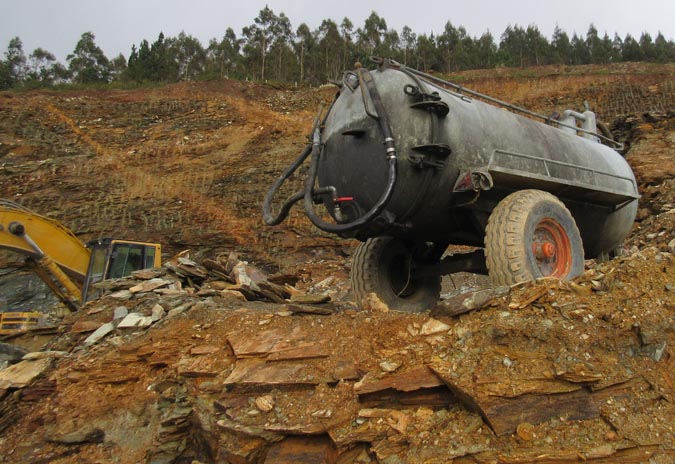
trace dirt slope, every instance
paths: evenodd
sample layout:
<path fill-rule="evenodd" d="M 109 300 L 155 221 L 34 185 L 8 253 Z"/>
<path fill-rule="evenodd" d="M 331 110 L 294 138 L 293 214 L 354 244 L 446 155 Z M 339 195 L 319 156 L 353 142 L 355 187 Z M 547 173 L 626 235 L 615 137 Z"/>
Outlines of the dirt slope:
<path fill-rule="evenodd" d="M 673 67 L 624 66 L 615 68 L 541 69 L 532 74 L 466 73 L 456 77 L 469 87 L 546 112 L 589 102 L 629 147 L 627 156 L 641 183 L 641 208 L 624 257 L 605 263 L 587 262 L 586 273 L 573 283 L 543 282 L 493 294 L 479 309 L 459 317 L 354 309 L 347 278 L 353 244 L 316 232 L 298 212 L 279 228 L 262 227 L 259 208 L 266 188 L 300 150 L 319 102 L 331 100 L 334 89 L 281 90 L 238 82 L 186 83 L 158 89 L 0 94 L 0 194 L 66 223 L 82 240 L 109 235 L 162 242 L 169 255 L 191 247 L 190 259 L 225 257 L 232 251 L 285 281 L 307 295 L 330 294 L 332 303 L 304 305 L 330 314 L 297 313 L 297 303 L 240 300 L 224 275 L 163 275 L 178 282 L 153 290 L 130 292 L 132 286 L 149 281 L 150 275 L 122 285 L 99 301 L 61 320 L 56 334 L 31 334 L 5 341 L 31 348 L 65 352 L 44 363 L 44 371 L 25 387 L 0 385 L 0 462 L 465 462 L 640 462 L 669 463 L 675 461 L 675 333 L 675 152 Z M 158 318 L 147 328 L 117 328 L 93 345 L 83 343 L 95 328 L 111 321 L 119 307 Z M 0 264 L 15 265 L 18 258 L 2 254 Z"/>

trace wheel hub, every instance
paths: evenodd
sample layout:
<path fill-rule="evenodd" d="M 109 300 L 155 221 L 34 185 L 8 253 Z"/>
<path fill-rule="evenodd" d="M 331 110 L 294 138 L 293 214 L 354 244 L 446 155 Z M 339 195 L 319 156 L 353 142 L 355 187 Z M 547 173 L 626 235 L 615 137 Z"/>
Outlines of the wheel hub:
<path fill-rule="evenodd" d="M 572 253 L 570 241 L 563 227 L 556 220 L 549 218 L 544 218 L 539 222 L 535 228 L 532 244 L 532 252 L 538 268 L 544 276 L 548 276 L 561 278 L 568 274 L 572 261 Z"/>
<path fill-rule="evenodd" d="M 545 242 L 541 243 L 536 241 L 533 245 L 533 252 L 535 256 L 538 260 L 544 260 L 553 258 L 556 254 L 556 248 L 555 243 L 551 242 Z"/>

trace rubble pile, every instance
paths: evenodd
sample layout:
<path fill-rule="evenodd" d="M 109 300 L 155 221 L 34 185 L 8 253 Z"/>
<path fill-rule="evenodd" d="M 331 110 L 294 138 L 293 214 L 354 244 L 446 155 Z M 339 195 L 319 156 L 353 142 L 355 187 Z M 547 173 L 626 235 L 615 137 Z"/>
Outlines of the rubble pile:
<path fill-rule="evenodd" d="M 4 414 L 19 425 L 6 426 L 0 445 L 16 462 L 30 462 L 40 456 L 70 456 L 75 448 L 79 459 L 106 462 L 506 462 L 648 462 L 665 463 L 675 458 L 674 393 L 675 261 L 672 253 L 649 247 L 605 263 L 588 262 L 586 274 L 572 282 L 549 280 L 490 290 L 487 298 L 475 297 L 480 290 L 440 302 L 432 314 L 399 314 L 379 305 L 368 311 L 322 303 L 326 299 L 312 295 L 312 304 L 275 300 L 288 285 L 273 284 L 261 294 L 252 285 L 267 282 L 260 272 L 231 256 L 196 263 L 183 256 L 160 268 L 105 284 L 106 295 L 63 320 L 63 332 L 38 359 L 25 359 L 0 373 Z M 461 316 L 444 316 L 449 306 L 466 308 Z M 481 301 L 469 311 L 463 300 Z"/>

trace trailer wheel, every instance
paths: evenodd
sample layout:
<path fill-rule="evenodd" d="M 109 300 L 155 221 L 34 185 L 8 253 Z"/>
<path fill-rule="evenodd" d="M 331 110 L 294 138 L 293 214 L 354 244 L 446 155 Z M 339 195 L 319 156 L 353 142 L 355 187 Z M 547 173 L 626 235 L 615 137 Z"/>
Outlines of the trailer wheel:
<path fill-rule="evenodd" d="M 492 211 L 486 228 L 485 245 L 486 262 L 491 280 L 498 285 L 510 285 L 520 282 L 548 276 L 568 280 L 582 273 L 584 265 L 584 253 L 581 237 L 573 217 L 563 203 L 552 194 L 538 190 L 521 190 L 513 193 L 502 200 Z"/>
<path fill-rule="evenodd" d="M 420 256 L 413 251 L 413 246 L 399 239 L 391 237 L 378 237 L 369 239 L 358 246 L 354 255 L 350 277 L 357 303 L 360 307 L 363 298 L 369 293 L 375 293 L 390 309 L 409 312 L 420 312 L 430 309 L 440 298 L 441 276 L 431 276 L 415 277 L 413 271 L 416 263 L 429 258 Z"/>

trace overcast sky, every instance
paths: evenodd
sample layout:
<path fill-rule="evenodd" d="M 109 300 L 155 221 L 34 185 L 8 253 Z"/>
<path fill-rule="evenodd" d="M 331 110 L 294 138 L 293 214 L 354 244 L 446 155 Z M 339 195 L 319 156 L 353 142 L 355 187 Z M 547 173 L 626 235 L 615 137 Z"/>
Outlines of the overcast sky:
<path fill-rule="evenodd" d="M 537 25 L 542 33 L 550 39 L 556 24 L 571 36 L 575 32 L 584 36 L 590 24 L 594 24 L 601 36 L 607 31 L 613 38 L 615 31 L 623 39 L 628 32 L 637 39 L 646 30 L 653 38 L 661 31 L 668 40 L 675 38 L 675 0 L 432 0 L 420 1 L 382 0 L 335 0 L 326 2 L 318 0 L 46 0 L 0 0 L 3 4 L 0 19 L 0 50 L 4 53 L 11 37 L 21 37 L 26 55 L 39 46 L 53 53 L 65 65 L 67 55 L 72 52 L 82 33 L 90 31 L 95 34 L 97 43 L 110 59 L 121 53 L 128 57 L 132 45 L 146 39 L 152 43 L 161 31 L 167 36 L 176 36 L 182 31 L 194 36 L 206 47 L 210 38 L 220 39 L 229 26 L 240 36 L 242 28 L 252 24 L 261 9 L 268 5 L 277 15 L 282 12 L 288 16 L 295 31 L 303 21 L 314 31 L 324 19 L 332 19 L 338 24 L 347 16 L 357 29 L 373 10 L 386 20 L 388 28 L 400 31 L 406 24 L 417 34 L 442 32 L 447 20 L 456 26 L 464 26 L 470 35 L 479 36 L 489 29 L 496 41 L 508 25 Z"/>

